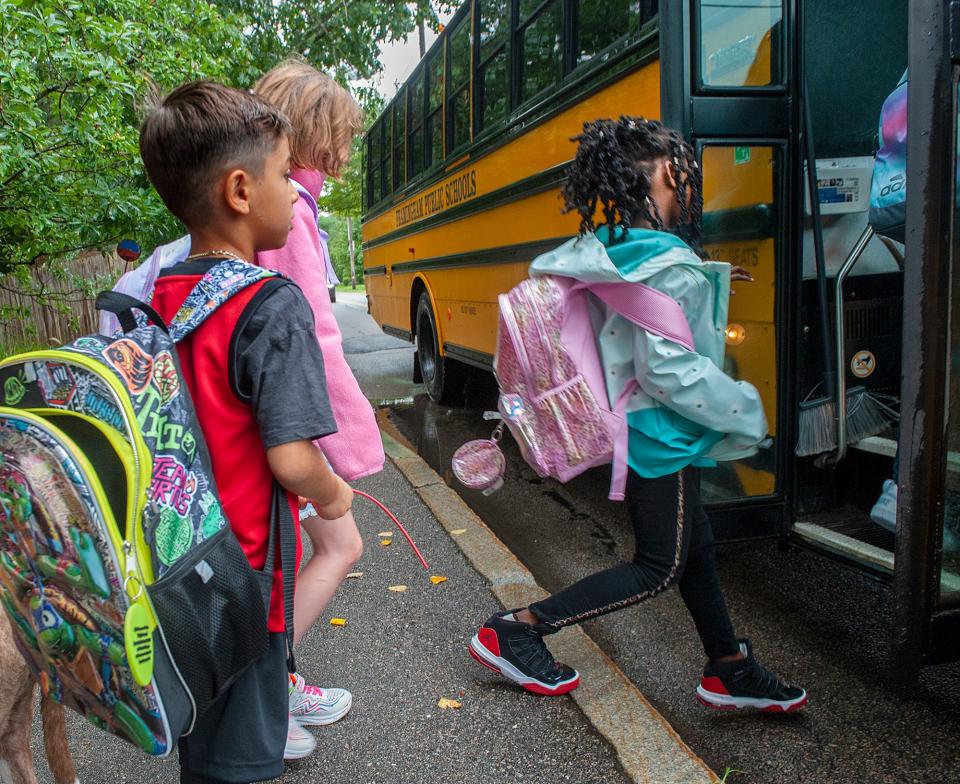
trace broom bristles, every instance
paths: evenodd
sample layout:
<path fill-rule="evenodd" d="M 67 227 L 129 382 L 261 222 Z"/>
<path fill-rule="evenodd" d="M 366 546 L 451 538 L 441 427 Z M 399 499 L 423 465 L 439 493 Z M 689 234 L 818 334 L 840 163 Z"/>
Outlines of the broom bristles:
<path fill-rule="evenodd" d="M 800 403 L 796 454 L 801 457 L 821 454 L 837 450 L 836 415 L 836 404 L 833 398 L 824 397 Z M 860 386 L 847 391 L 847 443 L 851 444 L 884 431 L 899 418 L 896 410 Z"/>

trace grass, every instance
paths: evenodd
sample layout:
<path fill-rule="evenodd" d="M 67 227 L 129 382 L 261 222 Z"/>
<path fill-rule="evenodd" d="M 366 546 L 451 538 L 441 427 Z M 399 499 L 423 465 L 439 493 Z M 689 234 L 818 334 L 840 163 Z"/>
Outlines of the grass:
<path fill-rule="evenodd" d="M 0 358 L 3 358 L 26 352 L 40 349 L 44 347 L 37 339 L 24 339 L 7 341 L 0 338 Z"/>
<path fill-rule="evenodd" d="M 357 293 L 365 293 L 365 288 L 364 284 L 360 283 L 357 285 L 356 289 L 353 289 L 349 282 L 347 283 L 341 283 L 336 286 L 336 290 L 339 292 L 349 292 L 354 291 Z"/>
<path fill-rule="evenodd" d="M 723 775 L 718 782 L 718 784 L 732 784 L 728 781 L 730 776 L 743 775 L 745 771 L 742 771 L 727 767 L 724 772 Z"/>

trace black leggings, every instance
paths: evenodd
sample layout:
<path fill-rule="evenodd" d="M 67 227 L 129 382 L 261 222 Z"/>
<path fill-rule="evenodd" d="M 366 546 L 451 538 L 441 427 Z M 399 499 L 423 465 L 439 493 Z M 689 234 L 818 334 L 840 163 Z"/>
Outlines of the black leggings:
<path fill-rule="evenodd" d="M 681 472 L 656 479 L 643 478 L 629 470 L 625 498 L 635 533 L 636 551 L 632 561 L 586 577 L 566 589 L 530 606 L 530 610 L 540 619 L 539 630 L 548 633 L 649 599 L 676 583 L 697 629 L 707 656 L 716 659 L 737 653 L 738 645 L 719 582 L 714 559 L 712 530 L 699 497 L 697 471 L 689 468 Z"/>

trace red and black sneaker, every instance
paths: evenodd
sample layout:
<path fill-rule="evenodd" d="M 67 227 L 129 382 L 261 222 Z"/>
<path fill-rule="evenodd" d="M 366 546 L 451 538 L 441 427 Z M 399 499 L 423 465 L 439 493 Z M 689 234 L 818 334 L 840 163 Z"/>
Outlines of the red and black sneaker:
<path fill-rule="evenodd" d="M 807 695 L 804 689 L 789 685 L 755 660 L 750 640 L 742 639 L 738 641 L 745 659 L 729 662 L 708 662 L 697 690 L 698 701 L 711 709 L 732 710 L 746 708 L 753 708 L 766 712 L 792 712 L 803 708 L 807 703 Z"/>
<path fill-rule="evenodd" d="M 499 613 L 488 619 L 471 641 L 468 648 L 471 655 L 481 664 L 515 682 L 530 692 L 542 695 L 560 695 L 573 690 L 579 685 L 579 674 L 570 667 L 557 663 L 545 644 L 540 633 L 531 625 L 516 621 L 512 611 Z"/>

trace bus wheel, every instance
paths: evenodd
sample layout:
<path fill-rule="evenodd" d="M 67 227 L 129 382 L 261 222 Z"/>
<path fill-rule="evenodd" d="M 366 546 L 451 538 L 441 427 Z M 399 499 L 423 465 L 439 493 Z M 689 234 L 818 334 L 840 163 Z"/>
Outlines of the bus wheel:
<path fill-rule="evenodd" d="M 416 355 L 421 375 L 429 396 L 435 402 L 447 405 L 460 405 L 463 400 L 463 386 L 465 379 L 462 366 L 454 360 L 440 355 L 438 331 L 429 295 L 423 291 L 419 301 L 416 314 Z"/>

